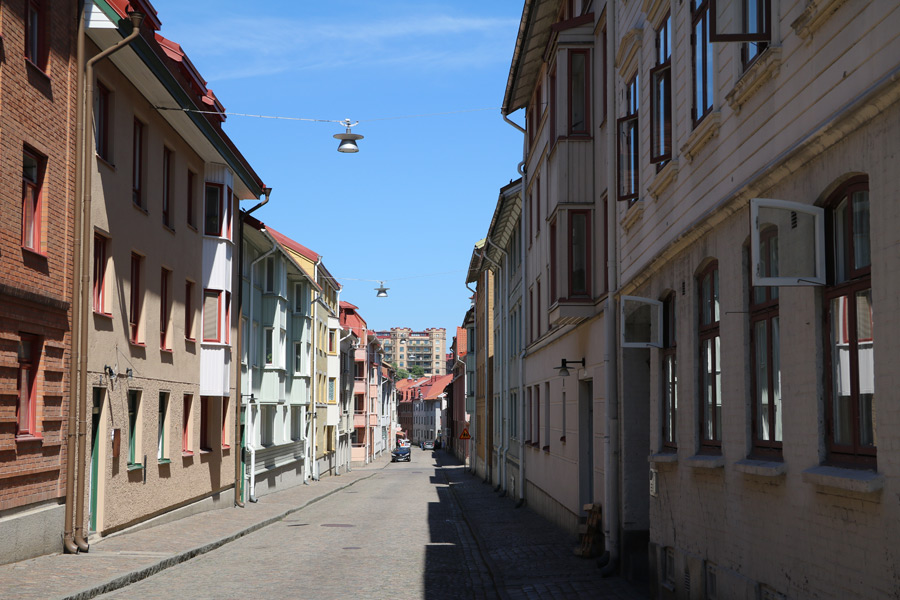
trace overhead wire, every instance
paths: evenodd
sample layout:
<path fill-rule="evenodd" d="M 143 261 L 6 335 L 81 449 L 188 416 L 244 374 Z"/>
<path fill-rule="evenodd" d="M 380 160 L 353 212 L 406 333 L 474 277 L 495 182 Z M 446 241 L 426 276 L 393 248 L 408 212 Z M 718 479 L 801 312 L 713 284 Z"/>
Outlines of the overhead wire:
<path fill-rule="evenodd" d="M 154 106 L 156 110 L 171 111 L 178 111 L 188 113 L 234 116 L 264 119 L 342 124 L 345 120 L 296 117 L 273 115 L 266 115 L 225 111 L 203 110 L 190 108 L 159 106 Z M 488 108 L 466 109 L 433 113 L 429 113 L 365 119 L 359 119 L 357 123 L 380 121 L 421 118 L 494 110 L 500 110 L 499 106 Z"/>

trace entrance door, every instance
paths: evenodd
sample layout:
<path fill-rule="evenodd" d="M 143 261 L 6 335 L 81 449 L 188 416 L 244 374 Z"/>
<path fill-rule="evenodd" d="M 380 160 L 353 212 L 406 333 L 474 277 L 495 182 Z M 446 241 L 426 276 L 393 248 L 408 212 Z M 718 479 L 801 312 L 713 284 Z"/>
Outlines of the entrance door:
<path fill-rule="evenodd" d="M 579 507 L 593 502 L 593 459 L 594 455 L 593 442 L 594 435 L 593 428 L 593 389 L 592 380 L 579 381 L 578 394 L 579 449 L 579 459 L 578 463 L 579 473 Z"/>
<path fill-rule="evenodd" d="M 102 388 L 93 388 L 92 417 L 92 433 L 91 456 L 90 479 L 90 511 L 89 528 L 92 532 L 97 530 L 97 514 L 98 492 L 99 468 L 99 458 L 101 442 L 101 434 L 100 430 L 104 389 Z"/>

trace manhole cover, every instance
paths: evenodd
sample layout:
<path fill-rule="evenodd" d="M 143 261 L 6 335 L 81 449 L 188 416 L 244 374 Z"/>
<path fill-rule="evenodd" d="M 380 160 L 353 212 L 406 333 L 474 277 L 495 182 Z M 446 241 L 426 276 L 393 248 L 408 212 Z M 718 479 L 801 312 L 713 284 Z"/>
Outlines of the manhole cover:
<path fill-rule="evenodd" d="M 323 524 L 320 526 L 325 527 L 336 527 L 340 528 L 342 527 L 344 528 L 355 527 L 354 525 L 350 524 Z"/>

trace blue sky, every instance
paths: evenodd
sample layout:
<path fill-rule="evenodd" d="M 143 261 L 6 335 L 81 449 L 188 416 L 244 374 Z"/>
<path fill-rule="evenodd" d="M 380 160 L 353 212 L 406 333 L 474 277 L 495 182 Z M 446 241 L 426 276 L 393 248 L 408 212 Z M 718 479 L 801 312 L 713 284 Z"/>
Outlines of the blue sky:
<path fill-rule="evenodd" d="M 161 34 L 179 43 L 229 112 L 321 119 L 361 121 L 352 131 L 364 135 L 358 154 L 338 154 L 333 134 L 344 131 L 338 124 L 288 121 L 229 116 L 224 128 L 268 186 L 273 188 L 271 202 L 253 215 L 322 255 L 327 268 L 344 284 L 342 299 L 357 305 L 372 329 L 447 327 L 449 342 L 470 304 L 464 278 L 474 243 L 485 235 L 501 188 L 517 177 L 516 166 L 522 157 L 522 134 L 501 119 L 500 111 L 523 4 L 521 0 L 458 0 L 438 2 L 397 0 L 240 2 L 229 0 L 152 0 L 162 23 Z M 390 291 L 387 299 L 376 299 L 373 282 L 356 279 L 384 280 Z M 430 117 L 394 118 L 436 113 L 456 113 Z"/>

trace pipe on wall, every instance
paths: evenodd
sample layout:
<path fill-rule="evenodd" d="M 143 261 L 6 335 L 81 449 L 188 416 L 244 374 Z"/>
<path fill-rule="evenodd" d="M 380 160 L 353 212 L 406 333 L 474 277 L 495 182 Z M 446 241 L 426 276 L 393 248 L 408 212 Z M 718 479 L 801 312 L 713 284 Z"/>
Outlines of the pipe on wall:
<path fill-rule="evenodd" d="M 100 52 L 86 61 L 79 88 L 84 97 L 79 98 L 77 109 L 80 125 L 76 123 L 76 143 L 82 159 L 81 169 L 76 170 L 76 244 L 72 296 L 73 300 L 72 317 L 73 324 L 72 351 L 73 356 L 70 367 L 70 389 L 76 389 L 77 412 L 74 416 L 77 439 L 77 449 L 72 458 L 76 472 L 74 535 L 70 539 L 67 532 L 65 547 L 70 553 L 73 541 L 78 551 L 89 552 L 89 545 L 83 531 L 85 482 L 86 474 L 87 380 L 88 339 L 87 328 L 91 303 L 91 247 L 89 243 L 92 238 L 92 171 L 93 161 L 91 139 L 85 130 L 92 114 L 94 85 L 94 65 L 128 45 L 140 35 L 140 28 L 144 15 L 138 12 L 131 12 L 128 16 L 132 29 L 130 33 L 114 45 Z M 79 25 L 78 50 L 84 59 L 84 8 L 82 8 Z M 72 403 L 70 394 L 70 423 L 72 418 Z M 68 454 L 72 454 L 71 444 L 68 449 Z"/>

